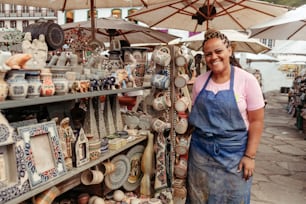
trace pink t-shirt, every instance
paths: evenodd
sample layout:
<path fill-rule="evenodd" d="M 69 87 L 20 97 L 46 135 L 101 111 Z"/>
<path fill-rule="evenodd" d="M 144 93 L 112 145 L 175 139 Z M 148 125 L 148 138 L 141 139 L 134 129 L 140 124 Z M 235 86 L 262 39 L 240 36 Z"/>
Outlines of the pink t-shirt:
<path fill-rule="evenodd" d="M 262 91 L 256 78 L 251 74 L 241 68 L 235 67 L 234 84 L 234 91 L 236 99 L 239 109 L 248 129 L 249 123 L 247 117 L 247 111 L 257 110 L 264 107 L 264 101 Z M 211 72 L 211 70 L 197 77 L 193 86 L 193 90 L 192 94 L 193 98 L 193 103 L 199 93 L 202 89 L 207 79 Z M 208 83 L 206 89 L 216 93 L 221 90 L 225 90 L 230 88 L 230 81 L 220 84 L 215 83 L 211 78 Z"/>

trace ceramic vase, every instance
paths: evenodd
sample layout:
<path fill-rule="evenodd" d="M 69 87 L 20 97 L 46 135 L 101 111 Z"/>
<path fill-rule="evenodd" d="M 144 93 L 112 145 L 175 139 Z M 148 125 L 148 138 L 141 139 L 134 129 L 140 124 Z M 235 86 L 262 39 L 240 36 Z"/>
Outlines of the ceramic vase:
<path fill-rule="evenodd" d="M 153 164 L 154 149 L 153 145 L 154 135 L 151 133 L 149 133 L 148 136 L 148 140 L 147 145 L 144 151 L 141 161 L 141 169 L 143 173 L 143 176 L 141 181 L 140 190 L 140 194 L 144 197 L 150 198 L 151 196 L 151 175 L 154 173 Z"/>
<path fill-rule="evenodd" d="M 32 72 L 28 72 L 25 77 L 26 81 L 27 79 L 28 84 L 27 97 L 30 98 L 38 97 L 40 96 L 41 88 L 42 84 L 40 80 L 40 73 L 38 71 L 34 71 Z"/>
<path fill-rule="evenodd" d="M 12 70 L 8 72 L 8 76 L 7 82 L 9 86 L 8 93 L 9 98 L 15 100 L 21 100 L 26 98 L 27 94 L 28 87 L 28 83 L 25 79 L 25 72 L 22 70 Z"/>
<path fill-rule="evenodd" d="M 55 91 L 55 86 L 52 80 L 52 75 L 51 73 L 47 71 L 42 71 L 40 75 L 42 83 L 41 92 L 41 96 L 50 96 L 54 95 Z"/>
<path fill-rule="evenodd" d="M 8 94 L 8 85 L 6 81 L 4 80 L 6 72 L 1 72 L 0 70 L 0 101 L 4 101 L 6 98 Z"/>

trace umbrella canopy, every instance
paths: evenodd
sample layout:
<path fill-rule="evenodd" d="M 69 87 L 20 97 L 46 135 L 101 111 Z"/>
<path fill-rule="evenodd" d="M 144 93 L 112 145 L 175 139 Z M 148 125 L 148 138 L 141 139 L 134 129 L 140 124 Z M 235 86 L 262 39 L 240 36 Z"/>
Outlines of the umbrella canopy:
<path fill-rule="evenodd" d="M 235 53 L 235 57 L 238 59 L 240 59 L 245 58 L 248 63 L 255 62 L 278 62 L 279 60 L 273 57 L 266 54 L 261 54 L 245 53 Z"/>
<path fill-rule="evenodd" d="M 289 11 L 282 15 L 275 18 L 270 21 L 266 22 L 262 24 L 251 27 L 251 37 L 259 38 L 263 38 L 283 40 L 306 40 L 306 4 L 303 5 L 295 9 Z"/>
<path fill-rule="evenodd" d="M 91 1 L 93 2 L 93 0 L 40 0 L 0 0 L 1 3 L 5 3 L 19 5 L 26 5 L 36 7 L 49 8 L 55 10 L 63 10 L 61 11 L 67 10 L 88 9 L 92 8 L 91 7 Z M 95 8 L 103 8 L 124 7 L 128 7 L 145 6 L 156 3 L 163 2 L 163 0 L 94 0 Z"/>
<path fill-rule="evenodd" d="M 278 41 L 278 44 L 273 47 L 271 51 L 269 51 L 269 53 L 274 55 L 285 54 L 302 55 L 306 56 L 306 41 L 299 41 L 291 40 L 288 40 L 284 41 Z"/>
<path fill-rule="evenodd" d="M 285 6 L 267 3 L 267 2 L 252 0 L 172 0 L 170 1 L 166 1 L 162 3 L 151 5 L 143 8 L 129 16 L 129 17 L 144 23 L 151 27 L 169 28 L 192 31 L 193 32 L 199 32 L 212 28 L 220 30 L 224 29 L 245 30 L 252 26 L 271 19 L 282 14 L 288 10 Z"/>
<path fill-rule="evenodd" d="M 227 36 L 233 45 L 235 53 L 236 52 L 243 52 L 256 53 L 254 54 L 265 52 L 270 50 L 270 48 L 265 45 L 258 40 L 256 39 L 250 38 L 249 39 L 247 35 L 235 30 L 221 30 L 221 32 Z M 189 48 L 197 51 L 202 49 L 202 43 L 204 39 L 204 37 L 205 31 L 200 33 L 181 41 L 181 42 L 186 43 Z"/>
<path fill-rule="evenodd" d="M 100 18 L 95 20 L 95 25 L 96 23 L 95 30 L 96 34 L 95 36 L 98 41 L 105 42 L 109 42 L 114 39 L 119 40 L 126 40 L 129 44 L 152 43 L 161 43 L 166 44 L 171 41 L 179 37 L 169 34 L 156 30 L 146 27 L 138 25 L 132 22 L 126 21 L 122 19 L 110 18 Z M 90 36 L 92 28 L 90 21 L 83 21 L 81 22 L 77 22 L 65 24 L 61 26 L 64 31 L 66 35 L 79 28 L 84 33 Z"/>

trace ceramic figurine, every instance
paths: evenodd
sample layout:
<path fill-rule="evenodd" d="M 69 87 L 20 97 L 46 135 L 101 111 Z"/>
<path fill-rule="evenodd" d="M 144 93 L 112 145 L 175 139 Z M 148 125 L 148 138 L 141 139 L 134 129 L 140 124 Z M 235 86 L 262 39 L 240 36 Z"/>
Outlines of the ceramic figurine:
<path fill-rule="evenodd" d="M 66 167 L 69 169 L 73 168 L 72 167 L 72 143 L 75 142 L 75 136 L 72 129 L 70 125 L 70 119 L 67 117 L 63 119 L 62 120 L 60 123 L 59 132 L 59 136 L 61 145 L 65 160 Z"/>

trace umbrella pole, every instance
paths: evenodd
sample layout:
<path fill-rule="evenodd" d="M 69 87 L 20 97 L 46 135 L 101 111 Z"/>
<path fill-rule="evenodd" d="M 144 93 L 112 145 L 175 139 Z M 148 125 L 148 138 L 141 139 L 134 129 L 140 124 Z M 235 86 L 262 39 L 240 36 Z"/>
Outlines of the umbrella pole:
<path fill-rule="evenodd" d="M 95 21 L 94 16 L 95 18 L 94 13 L 94 8 L 95 8 L 94 4 L 94 0 L 90 0 L 90 14 L 91 22 L 92 40 L 95 40 Z"/>

